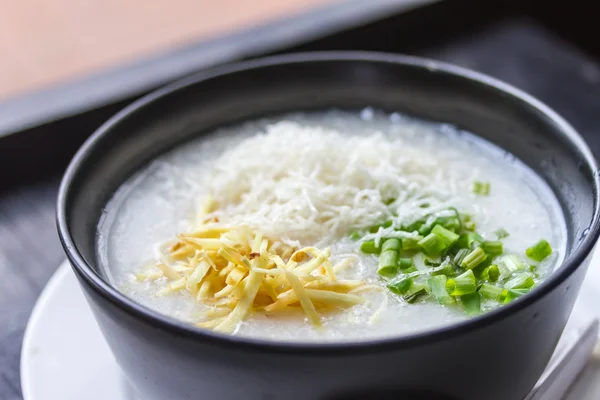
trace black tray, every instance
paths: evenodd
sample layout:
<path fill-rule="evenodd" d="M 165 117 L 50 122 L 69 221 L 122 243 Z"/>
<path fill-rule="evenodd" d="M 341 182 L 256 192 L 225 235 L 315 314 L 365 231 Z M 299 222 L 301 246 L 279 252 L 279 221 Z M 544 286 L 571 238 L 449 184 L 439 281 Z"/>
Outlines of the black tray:
<path fill-rule="evenodd" d="M 347 29 L 342 32 L 312 40 L 306 35 L 302 44 L 288 42 L 287 47 L 276 52 L 334 49 L 354 49 L 387 51 L 421 55 L 450 62 L 484 72 L 513 84 L 541 99 L 567 118 L 582 134 L 596 153 L 600 155 L 600 72 L 597 12 L 593 2 L 577 1 L 485 1 L 447 0 L 379 20 L 359 28 Z M 21 399 L 18 376 L 20 347 L 23 331 L 35 299 L 64 256 L 55 232 L 54 209 L 56 190 L 62 172 L 75 151 L 87 136 L 107 118 L 150 87 L 115 98 L 103 106 L 41 124 L 32 122 L 29 127 L 0 138 L 0 271 L 4 272 L 0 281 L 0 399 Z"/>

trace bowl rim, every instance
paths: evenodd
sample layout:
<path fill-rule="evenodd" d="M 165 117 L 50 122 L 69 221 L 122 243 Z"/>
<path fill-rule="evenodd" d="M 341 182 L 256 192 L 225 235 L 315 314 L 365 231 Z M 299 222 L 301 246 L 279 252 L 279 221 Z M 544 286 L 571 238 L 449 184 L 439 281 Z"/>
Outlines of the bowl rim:
<path fill-rule="evenodd" d="M 56 218 L 59 237 L 73 270 L 80 278 L 80 285 L 85 284 L 106 300 L 138 320 L 182 338 L 204 341 L 212 346 L 235 348 L 240 350 L 305 355 L 355 355 L 367 352 L 389 351 L 401 348 L 412 348 L 426 344 L 447 339 L 483 328 L 525 308 L 547 295 L 574 273 L 591 253 L 600 234 L 599 212 L 600 176 L 596 160 L 584 140 L 566 120 L 545 104 L 523 91 L 492 77 L 469 69 L 430 59 L 406 55 L 364 51 L 316 51 L 272 56 L 229 64 L 208 69 L 171 83 L 140 98 L 117 113 L 99 127 L 84 143 L 76 153 L 65 171 L 58 193 Z M 311 342 L 279 341 L 250 337 L 231 336 L 203 329 L 160 313 L 131 299 L 103 279 L 85 259 L 78 250 L 72 237 L 67 219 L 67 206 L 73 180 L 80 172 L 81 165 L 94 150 L 98 141 L 132 113 L 174 92 L 209 79 L 233 73 L 267 67 L 320 62 L 370 62 L 401 65 L 428 70 L 432 73 L 451 75 L 460 79 L 466 79 L 513 98 L 533 108 L 556 125 L 562 135 L 574 145 L 580 153 L 585 166 L 593 172 L 594 209 L 588 232 L 577 249 L 566 257 L 555 271 L 533 291 L 502 307 L 479 316 L 441 327 L 408 334 L 373 339 L 336 342 Z"/>

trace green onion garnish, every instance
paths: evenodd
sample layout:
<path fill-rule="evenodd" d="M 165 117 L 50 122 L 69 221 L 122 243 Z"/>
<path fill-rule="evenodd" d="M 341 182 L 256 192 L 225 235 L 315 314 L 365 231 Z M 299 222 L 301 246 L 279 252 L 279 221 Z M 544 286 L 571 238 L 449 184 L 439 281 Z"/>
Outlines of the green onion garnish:
<path fill-rule="evenodd" d="M 419 246 L 422 248 L 424 253 L 428 255 L 433 255 L 431 256 L 439 255 L 443 251 L 444 247 L 444 243 L 439 239 L 437 235 L 431 233 L 418 242 Z"/>
<path fill-rule="evenodd" d="M 469 315 L 476 315 L 480 314 L 481 310 L 481 298 L 480 294 L 475 292 L 476 293 L 471 293 L 460 296 L 465 312 Z"/>
<path fill-rule="evenodd" d="M 437 236 L 445 243 L 446 247 L 450 247 L 453 244 L 459 239 L 459 235 L 444 227 L 440 225 L 435 225 L 432 230 L 431 233 Z"/>
<path fill-rule="evenodd" d="M 439 270 L 432 272 L 432 276 L 441 275 L 445 275 L 446 277 L 450 277 L 454 276 L 456 272 L 454 267 L 448 256 L 439 267 L 443 267 Z"/>
<path fill-rule="evenodd" d="M 505 289 L 504 289 L 500 287 L 484 283 L 479 290 L 479 292 L 483 297 L 494 300 L 498 301 L 502 295 L 502 294 Z"/>
<path fill-rule="evenodd" d="M 424 258 L 423 262 L 425 266 L 432 267 L 437 267 L 441 265 L 441 262 L 429 259 L 430 258 Z"/>
<path fill-rule="evenodd" d="M 477 195 L 489 195 L 490 191 L 490 184 L 491 183 L 487 182 L 474 181 L 472 187 L 472 192 Z"/>
<path fill-rule="evenodd" d="M 446 305 L 455 304 L 455 299 L 448 294 L 446 287 L 447 277 L 444 275 L 436 275 L 438 276 L 433 276 L 426 281 L 429 287 L 431 292 L 438 302 L 439 304 Z"/>
<path fill-rule="evenodd" d="M 474 221 L 467 221 L 463 223 L 463 225 L 464 229 L 468 231 L 473 231 L 476 229 L 476 225 Z"/>
<path fill-rule="evenodd" d="M 349 232 L 351 233 L 347 236 L 352 240 L 357 240 L 359 239 L 364 235 L 360 233 L 362 232 L 356 231 L 352 231 L 354 232 Z"/>
<path fill-rule="evenodd" d="M 432 256 L 436 256 L 441 254 L 446 251 L 449 247 L 459 239 L 459 235 L 447 229 L 440 225 L 435 225 L 427 236 L 417 243 L 422 247 L 425 254 Z"/>
<path fill-rule="evenodd" d="M 471 249 L 472 250 L 480 246 L 484 241 L 483 237 L 477 233 L 473 232 L 467 232 L 469 233 L 464 233 L 460 235 L 459 239 L 455 245 L 459 248 Z"/>
<path fill-rule="evenodd" d="M 377 233 L 379 229 L 380 225 L 374 225 L 370 227 L 369 226 L 368 231 L 371 233 Z"/>
<path fill-rule="evenodd" d="M 413 265 L 413 260 L 410 258 L 400 258 L 398 262 L 398 265 L 401 270 L 405 270 L 412 267 Z"/>
<path fill-rule="evenodd" d="M 427 286 L 423 284 L 419 283 L 420 284 L 413 284 L 412 288 L 406 293 L 403 297 L 404 300 L 409 303 L 413 303 L 417 301 L 418 299 L 427 294 L 428 294 Z"/>
<path fill-rule="evenodd" d="M 530 258 L 538 262 L 543 260 L 551 254 L 552 254 L 552 249 L 550 245 L 547 241 L 542 239 L 533 246 L 526 250 L 526 255 Z"/>
<path fill-rule="evenodd" d="M 427 236 L 431 231 L 432 228 L 430 226 L 426 225 L 422 225 L 418 230 L 419 235 L 423 236 Z"/>
<path fill-rule="evenodd" d="M 378 252 L 378 247 L 376 246 L 374 241 L 366 241 L 362 243 L 360 248 L 363 253 L 370 254 L 374 254 Z"/>
<path fill-rule="evenodd" d="M 503 246 L 502 242 L 498 241 L 484 241 L 481 246 L 481 247 L 485 252 L 486 254 L 494 256 L 503 254 Z"/>
<path fill-rule="evenodd" d="M 504 284 L 506 289 L 527 289 L 532 287 L 535 283 L 531 274 L 527 272 L 523 272 L 510 280 Z"/>
<path fill-rule="evenodd" d="M 525 269 L 525 265 L 520 258 L 514 255 L 504 255 L 495 260 L 498 266 L 503 277 L 511 276 L 515 272 Z"/>
<path fill-rule="evenodd" d="M 539 273 L 538 275 L 537 268 L 539 268 L 535 265 L 530 265 L 529 268 L 530 273 L 532 274 L 534 278 L 539 278 Z"/>
<path fill-rule="evenodd" d="M 420 249 L 419 241 L 423 239 L 424 238 L 420 236 L 416 236 L 414 237 L 407 237 L 402 239 L 402 244 L 401 242 L 402 249 L 407 251 L 418 250 Z"/>
<path fill-rule="evenodd" d="M 511 301 L 521 296 L 526 293 L 521 290 L 517 290 L 505 289 L 502 294 L 498 300 L 501 304 L 506 304 Z"/>
<path fill-rule="evenodd" d="M 499 240 L 505 238 L 509 236 L 509 234 L 505 229 L 501 228 L 494 232 Z"/>
<path fill-rule="evenodd" d="M 488 273 L 488 280 L 491 282 L 495 282 L 499 279 L 500 275 L 500 271 L 497 265 L 494 264 L 489 267 L 487 271 Z"/>
<path fill-rule="evenodd" d="M 382 252 L 379 258 L 378 270 L 378 274 L 385 277 L 391 277 L 395 276 L 398 272 L 398 252 L 394 250 L 388 250 Z"/>
<path fill-rule="evenodd" d="M 454 255 L 453 262 L 458 266 L 460 266 L 465 257 L 471 252 L 469 249 L 463 249 L 465 248 L 461 249 L 460 249 L 455 256 Z"/>
<path fill-rule="evenodd" d="M 399 239 L 395 238 L 389 238 L 384 241 L 381 250 L 382 254 L 389 250 L 399 252 L 401 248 L 401 242 Z"/>
<path fill-rule="evenodd" d="M 476 291 L 476 280 L 472 270 L 469 270 L 456 277 L 448 279 L 446 283 L 446 288 L 451 296 L 461 296 L 465 294 L 472 293 Z"/>
<path fill-rule="evenodd" d="M 412 287 L 414 283 L 413 279 L 409 277 L 410 278 L 405 278 L 400 280 L 397 282 L 388 285 L 388 289 L 394 293 L 398 295 L 403 295 L 408 292 L 408 290 Z"/>
<path fill-rule="evenodd" d="M 460 231 L 462 226 L 461 222 L 459 218 L 455 216 L 451 216 L 449 217 L 438 217 L 432 225 L 433 226 L 437 226 L 435 225 L 441 226 L 453 232 Z"/>
<path fill-rule="evenodd" d="M 497 240 L 486 240 L 475 231 L 476 225 L 470 215 L 449 207 L 442 215 L 431 213 L 408 225 L 394 226 L 395 218 L 371 227 L 367 230 L 374 233 L 393 226 L 402 238 L 384 238 L 377 247 L 374 240 L 364 241 L 365 230 L 356 230 L 347 235 L 353 240 L 359 240 L 361 251 L 367 254 L 378 254 L 378 274 L 390 279 L 401 272 L 400 276 L 387 285 L 388 289 L 409 303 L 413 303 L 432 297 L 441 305 L 455 304 L 459 299 L 466 313 L 470 315 L 481 314 L 481 298 L 489 299 L 501 304 L 505 304 L 526 293 L 535 285 L 536 265 L 525 265 L 522 258 L 513 254 L 504 254 L 504 245 L 500 240 L 510 235 L 505 229 L 496 230 Z M 537 261 L 543 260 L 553 252 L 547 241 L 542 240 L 525 251 L 528 257 Z M 490 184 L 486 182 L 473 182 L 473 192 L 478 195 L 490 195 Z M 423 208 L 428 208 L 430 204 L 423 204 Z M 416 259 L 412 257 L 421 253 Z M 396 200 L 390 198 L 390 203 Z"/>
<path fill-rule="evenodd" d="M 482 263 L 487 257 L 486 253 L 484 252 L 482 248 L 478 247 L 467 255 L 462 261 L 461 266 L 465 268 L 470 270 L 474 268 L 478 265 Z"/>
<path fill-rule="evenodd" d="M 424 224 L 425 223 L 421 220 L 414 222 L 411 224 L 403 227 L 402 230 L 406 231 L 407 232 L 411 232 L 418 231 Z"/>

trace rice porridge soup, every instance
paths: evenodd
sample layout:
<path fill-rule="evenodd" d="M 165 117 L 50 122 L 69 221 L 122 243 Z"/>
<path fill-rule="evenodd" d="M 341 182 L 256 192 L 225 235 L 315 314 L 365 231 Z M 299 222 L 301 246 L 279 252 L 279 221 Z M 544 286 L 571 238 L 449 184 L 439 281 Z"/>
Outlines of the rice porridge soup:
<path fill-rule="evenodd" d="M 205 329 L 226 334 L 282 341 L 352 341 L 403 335 L 443 327 L 490 311 L 523 296 L 542 281 L 565 256 L 565 221 L 550 187 L 514 156 L 473 135 L 445 124 L 426 122 L 395 113 L 387 114 L 368 108 L 359 112 L 331 111 L 316 113 L 301 113 L 253 121 L 208 132 L 155 159 L 123 184 L 108 204 L 98 227 L 98 258 L 107 277 L 122 293 L 158 312 Z"/>

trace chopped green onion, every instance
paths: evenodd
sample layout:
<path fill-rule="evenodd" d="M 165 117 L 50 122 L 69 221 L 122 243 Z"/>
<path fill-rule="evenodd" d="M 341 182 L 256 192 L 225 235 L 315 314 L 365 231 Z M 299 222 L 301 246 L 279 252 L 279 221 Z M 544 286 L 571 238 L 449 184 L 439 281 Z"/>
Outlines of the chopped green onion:
<path fill-rule="evenodd" d="M 389 250 L 392 250 L 397 252 L 400 251 L 401 247 L 401 242 L 399 239 L 395 238 L 389 238 L 384 241 L 382 247 L 381 252 L 383 253 Z"/>
<path fill-rule="evenodd" d="M 420 250 L 419 241 L 423 239 L 423 237 L 419 236 L 415 236 L 417 237 L 407 237 L 402 239 L 402 250 L 408 250 L 406 251 L 415 250 Z"/>
<path fill-rule="evenodd" d="M 455 207 L 449 207 L 447 211 L 453 211 L 455 215 L 454 216 L 438 217 L 433 225 L 440 224 L 445 228 L 454 232 L 459 232 L 463 230 L 463 218 Z"/>
<path fill-rule="evenodd" d="M 418 270 L 414 265 L 408 268 L 403 270 L 402 272 L 405 274 L 409 274 L 415 272 L 419 271 Z"/>
<path fill-rule="evenodd" d="M 418 231 L 424 224 L 425 223 L 421 220 L 414 222 L 411 224 L 407 226 L 403 227 L 402 231 L 403 230 L 407 232 L 411 232 Z"/>
<path fill-rule="evenodd" d="M 489 195 L 490 191 L 490 184 L 491 183 L 487 182 L 474 181 L 473 184 L 472 188 L 472 192 L 477 195 Z"/>
<path fill-rule="evenodd" d="M 504 255 L 497 259 L 496 258 L 496 262 L 503 278 L 510 276 L 515 272 L 525 269 L 525 266 L 521 259 L 515 255 Z"/>
<path fill-rule="evenodd" d="M 422 248 L 425 254 L 434 256 L 438 255 L 442 252 L 444 248 L 444 244 L 437 235 L 431 233 L 418 242 L 419 246 Z"/>
<path fill-rule="evenodd" d="M 458 217 L 454 216 L 449 216 L 451 217 L 438 217 L 432 225 L 435 226 L 441 226 L 454 233 L 455 232 L 460 231 L 462 226 L 460 221 Z"/>
<path fill-rule="evenodd" d="M 418 233 L 423 236 L 427 236 L 431 231 L 431 227 L 426 225 L 422 225 L 418 230 Z"/>
<path fill-rule="evenodd" d="M 535 265 L 530 265 L 529 268 L 529 270 L 534 277 L 535 278 L 539 278 L 539 273 L 538 275 L 537 268 L 539 268 Z"/>
<path fill-rule="evenodd" d="M 478 247 L 467 255 L 462 261 L 461 266 L 465 268 L 470 270 L 474 268 L 483 262 L 487 257 L 485 253 L 482 248 Z"/>
<path fill-rule="evenodd" d="M 443 275 L 436 275 L 438 276 L 433 276 L 426 281 L 429 287 L 431 292 L 438 302 L 439 304 L 446 305 L 455 304 L 455 299 L 448 294 L 446 287 L 447 277 Z"/>
<path fill-rule="evenodd" d="M 393 221 L 391 220 L 389 220 L 385 222 L 381 225 L 381 227 L 386 228 L 391 227 L 393 223 Z"/>
<path fill-rule="evenodd" d="M 408 277 L 388 285 L 388 289 L 392 292 L 398 295 L 403 295 L 408 292 L 409 289 L 413 286 L 414 282 L 412 278 Z"/>
<path fill-rule="evenodd" d="M 378 252 L 379 250 L 374 241 L 370 240 L 372 241 L 366 241 L 362 243 L 360 248 L 363 253 L 370 254 L 374 254 Z"/>
<path fill-rule="evenodd" d="M 475 292 L 476 293 L 471 293 L 460 296 L 465 312 L 469 315 L 477 315 L 481 313 L 481 297 L 479 293 Z"/>
<path fill-rule="evenodd" d="M 384 204 L 387 205 L 389 205 L 393 203 L 397 199 L 393 198 L 389 198 L 385 200 L 384 199 Z"/>
<path fill-rule="evenodd" d="M 380 225 L 374 225 L 370 227 L 369 226 L 368 231 L 371 233 L 377 233 L 379 229 Z"/>
<path fill-rule="evenodd" d="M 458 266 L 460 266 L 465 257 L 471 252 L 469 249 L 460 249 L 455 256 L 454 255 L 453 262 Z"/>
<path fill-rule="evenodd" d="M 552 254 L 552 249 L 550 245 L 547 241 L 542 239 L 533 246 L 526 250 L 526 255 L 530 258 L 538 262 L 543 260 L 551 254 Z"/>
<path fill-rule="evenodd" d="M 447 229 L 440 225 L 435 225 L 429 234 L 417 243 L 422 247 L 425 254 L 432 256 L 439 255 L 445 251 L 455 242 L 459 239 L 459 235 Z"/>
<path fill-rule="evenodd" d="M 503 254 L 503 246 L 502 242 L 498 241 L 484 241 L 481 246 L 481 247 L 485 252 L 487 254 L 495 256 L 495 255 L 499 255 Z"/>
<path fill-rule="evenodd" d="M 501 304 L 506 304 L 515 299 L 521 296 L 525 293 L 520 290 L 517 290 L 505 289 L 502 294 L 498 300 Z"/>
<path fill-rule="evenodd" d="M 361 232 L 357 231 L 352 231 L 354 232 L 350 232 L 348 236 L 351 240 L 356 240 L 360 239 L 363 235 Z"/>
<path fill-rule="evenodd" d="M 464 233 L 460 235 L 459 239 L 455 245 L 459 248 L 464 248 L 473 250 L 481 245 L 484 241 L 483 237 L 477 233 L 473 232 L 467 232 L 469 233 Z"/>
<path fill-rule="evenodd" d="M 492 261 L 492 256 L 488 256 L 485 260 L 478 265 L 472 269 L 476 278 L 481 279 L 479 280 L 484 280 L 484 274 L 489 266 L 491 265 Z"/>
<path fill-rule="evenodd" d="M 480 280 L 485 281 L 495 282 L 499 279 L 500 272 L 497 265 L 485 265 L 490 261 L 486 259 L 486 261 L 474 269 L 474 273 Z M 477 271 L 481 268 L 481 272 Z"/>
<path fill-rule="evenodd" d="M 413 284 L 412 288 L 406 293 L 403 297 L 404 300 L 409 303 L 413 303 L 415 302 L 424 295 L 428 294 L 427 286 L 423 284 L 419 283 L 420 284 Z"/>
<path fill-rule="evenodd" d="M 505 229 L 501 228 L 494 232 L 499 240 L 505 238 L 509 236 L 509 234 Z"/>
<path fill-rule="evenodd" d="M 398 262 L 398 265 L 401 270 L 405 270 L 412 267 L 413 265 L 413 260 L 410 258 L 400 258 Z"/>
<path fill-rule="evenodd" d="M 446 277 L 450 277 L 454 276 L 456 272 L 454 267 L 452 263 L 449 258 L 445 258 L 447 259 L 443 261 L 441 265 L 442 269 L 432 272 L 432 276 L 439 275 L 445 275 Z"/>
<path fill-rule="evenodd" d="M 476 225 L 474 221 L 467 221 L 463 223 L 463 225 L 464 229 L 468 231 L 473 231 L 476 229 Z"/>
<path fill-rule="evenodd" d="M 441 265 L 441 262 L 435 261 L 428 258 L 424 258 L 423 262 L 425 266 L 433 267 L 437 267 Z"/>
<path fill-rule="evenodd" d="M 440 225 L 435 225 L 430 233 L 434 234 L 443 241 L 446 245 L 446 247 L 450 247 L 453 244 L 459 239 L 459 235 L 451 231 Z"/>
<path fill-rule="evenodd" d="M 504 284 L 506 289 L 526 289 L 532 287 L 535 283 L 533 279 L 532 275 L 527 272 L 523 272 L 510 280 Z"/>
<path fill-rule="evenodd" d="M 476 280 L 472 270 L 469 270 L 464 273 L 454 278 L 448 279 L 446 285 L 447 290 L 451 296 L 461 296 L 465 294 L 472 293 L 476 291 Z"/>
<path fill-rule="evenodd" d="M 491 282 L 495 282 L 499 279 L 500 275 L 500 271 L 497 265 L 494 264 L 489 267 L 487 271 L 488 273 L 488 280 Z"/>
<path fill-rule="evenodd" d="M 430 207 L 430 204 L 428 203 L 424 203 L 419 206 L 421 208 L 426 208 Z"/>
<path fill-rule="evenodd" d="M 484 283 L 479 290 L 479 292 L 483 297 L 494 300 L 498 301 L 501 297 L 503 293 L 504 289 L 500 287 Z"/>
<path fill-rule="evenodd" d="M 379 258 L 378 270 L 378 274 L 385 277 L 391 277 L 395 276 L 398 272 L 398 252 L 393 250 L 388 250 L 383 252 L 382 252 Z"/>

